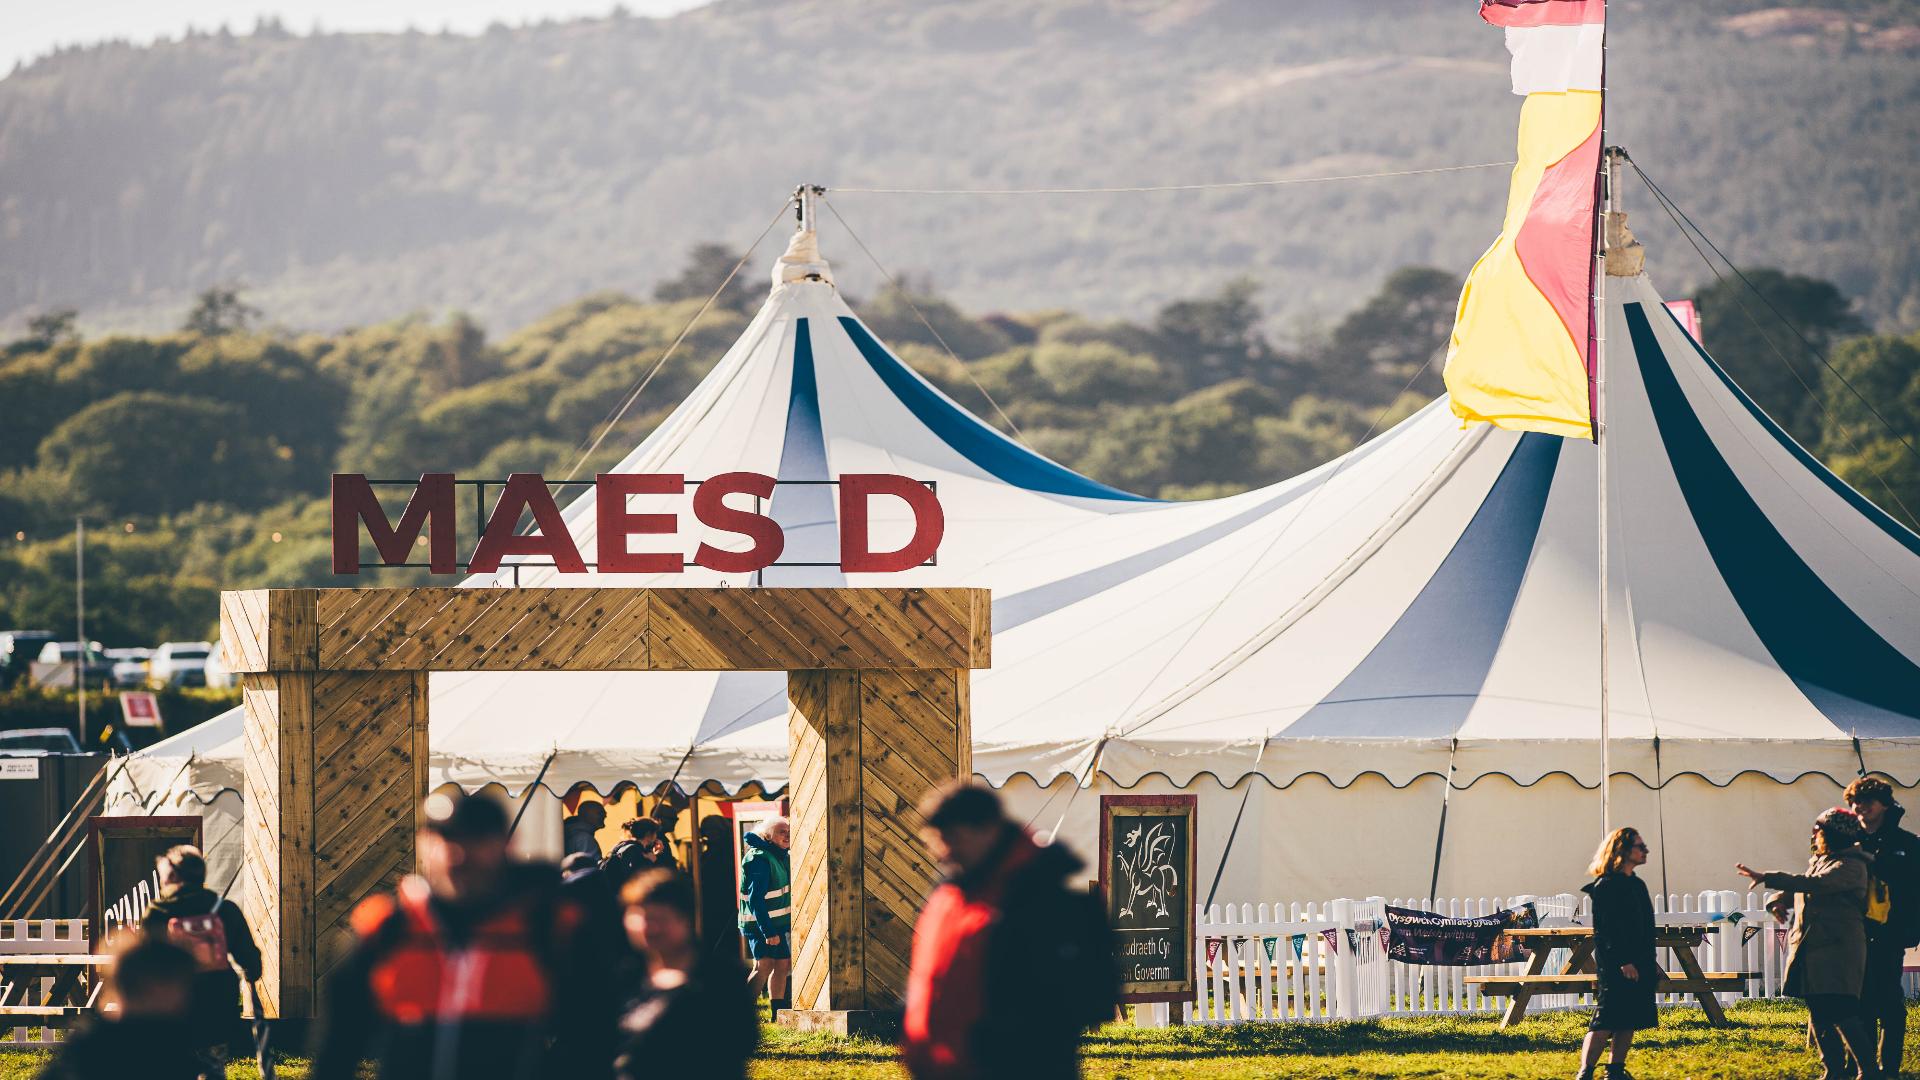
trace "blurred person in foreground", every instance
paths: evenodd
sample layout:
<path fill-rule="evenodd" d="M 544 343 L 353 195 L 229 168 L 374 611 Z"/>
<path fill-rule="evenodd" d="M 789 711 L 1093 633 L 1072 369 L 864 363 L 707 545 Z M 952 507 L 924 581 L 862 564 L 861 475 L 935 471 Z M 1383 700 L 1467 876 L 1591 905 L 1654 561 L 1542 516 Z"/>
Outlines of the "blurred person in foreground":
<path fill-rule="evenodd" d="M 1786 896 L 1791 896 L 1792 925 L 1783 993 L 1806 1000 L 1812 1029 L 1824 1067 L 1823 1080 L 1846 1080 L 1854 1075 L 1849 1059 L 1850 1053 L 1862 1080 L 1880 1080 L 1878 1059 L 1859 1012 L 1867 959 L 1866 913 L 1871 882 L 1870 857 L 1861 846 L 1866 833 L 1858 815 L 1844 807 L 1834 807 L 1817 817 L 1811 836 L 1812 854 L 1805 874 L 1755 871 L 1741 863 L 1736 870 L 1751 881 L 1783 893 L 1767 905 L 1777 918 L 1786 917 Z"/>
<path fill-rule="evenodd" d="M 933 791 L 921 803 L 922 838 L 947 878 L 932 892 L 915 925 L 904 1022 L 903 1063 L 917 1080 L 968 1080 L 993 1077 L 1063 1078 L 1079 1076 L 1078 1047 L 1081 1034 L 1113 1017 L 1119 991 L 1112 932 L 1098 899 L 1070 880 L 1085 864 L 1061 845 L 1040 846 L 1023 827 L 1005 817 L 998 796 L 984 786 L 956 781 Z"/>
<path fill-rule="evenodd" d="M 738 926 L 753 965 L 746 981 L 755 996 L 764 988 L 769 996 L 769 1019 L 776 1019 L 779 1011 L 788 1006 L 787 992 L 791 961 L 790 821 L 783 816 L 763 820 L 743 840 Z"/>
<path fill-rule="evenodd" d="M 1608 835 L 1596 852 L 1589 870 L 1594 879 L 1582 889 L 1592 898 L 1595 964 L 1598 976 L 1596 1009 L 1583 1044 L 1578 1080 L 1593 1080 L 1602 1053 L 1611 1050 L 1605 1075 L 1612 1080 L 1631 1080 L 1624 1064 L 1635 1032 L 1659 1026 L 1655 996 L 1662 973 L 1656 963 L 1654 910 L 1648 888 L 1635 872 L 1648 861 L 1649 847 L 1635 828 L 1620 828 Z"/>
<path fill-rule="evenodd" d="M 620 1051 L 614 1065 L 618 1080 L 644 1080 L 655 1077 L 683 1077 L 704 1080 L 744 1080 L 760 1033 L 754 998 L 733 958 L 702 949 L 695 928 L 696 895 L 691 881 L 675 872 L 657 869 L 640 873 L 622 889 L 625 934 L 642 960 L 644 973 L 633 989 L 630 1004 L 620 1024 Z"/>
<path fill-rule="evenodd" d="M 186 951 L 195 962 L 189 1037 L 201 1062 L 202 1075 L 223 1078 L 233 1040 L 242 1030 L 240 973 L 251 987 L 261 977 L 262 957 L 240 908 L 206 887 L 207 864 L 200 850 L 189 845 L 174 846 L 155 861 L 160 892 L 141 919 L 142 932 Z"/>
<path fill-rule="evenodd" d="M 154 936 L 143 936 L 118 954 L 107 976 L 107 997 L 118 1005 L 117 1011 L 90 1015 L 38 1074 L 39 1080 L 121 1080 L 137 1076 L 141 1080 L 189 1080 L 202 1074 L 203 1066 L 192 1045 L 190 1022 L 197 968 L 191 954 Z"/>
<path fill-rule="evenodd" d="M 602 865 L 585 853 L 576 852 L 567 856 L 561 863 L 561 893 L 580 907 L 587 920 L 586 932 L 594 939 L 596 952 L 608 959 L 619 973 L 616 982 L 626 977 L 627 960 L 632 956 L 621 923 L 619 886 Z"/>
<path fill-rule="evenodd" d="M 508 816 L 500 803 L 485 796 L 435 792 L 422 805 L 417 843 L 419 874 L 405 878 L 394 893 L 369 897 L 351 914 L 357 941 L 323 987 L 320 1041 L 311 1076 L 318 1080 L 353 1080 L 364 1057 L 375 1056 L 382 1080 L 525 1080 L 553 1076 L 595 1080 L 608 1076 L 615 1014 L 612 963 L 597 951 L 585 911 L 563 893 L 553 866 L 510 861 Z"/>
<path fill-rule="evenodd" d="M 1860 818 L 1866 834 L 1861 847 L 1871 857 L 1874 876 L 1885 886 L 1887 906 L 1885 921 L 1867 921 L 1867 958 L 1861 997 L 1863 1026 L 1868 1042 L 1876 1044 L 1881 1071 L 1890 1076 L 1898 1075 L 1903 1061 L 1906 1030 L 1906 995 L 1903 985 L 1905 951 L 1920 943 L 1920 838 L 1899 826 L 1905 814 L 1886 780 L 1865 775 L 1854 780 L 1844 791 L 1845 802 Z"/>

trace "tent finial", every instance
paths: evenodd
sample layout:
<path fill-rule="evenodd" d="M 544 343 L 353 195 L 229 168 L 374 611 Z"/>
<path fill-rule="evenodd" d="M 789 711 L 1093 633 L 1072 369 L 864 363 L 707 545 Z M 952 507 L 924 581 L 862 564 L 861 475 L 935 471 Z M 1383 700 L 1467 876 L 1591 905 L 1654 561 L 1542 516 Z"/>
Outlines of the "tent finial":
<path fill-rule="evenodd" d="M 1645 251 L 1629 228 L 1620 183 L 1622 165 L 1632 161 L 1625 148 L 1615 146 L 1605 149 L 1606 186 L 1610 197 L 1606 216 L 1603 243 L 1606 274 L 1611 277 L 1634 277 L 1643 274 L 1645 269 Z"/>
<path fill-rule="evenodd" d="M 804 184 L 797 187 L 793 194 L 797 225 L 786 252 L 777 260 L 773 273 L 774 288 L 797 281 L 818 281 L 833 285 L 830 265 L 819 255 L 816 228 L 816 200 L 826 194 L 825 186 Z"/>

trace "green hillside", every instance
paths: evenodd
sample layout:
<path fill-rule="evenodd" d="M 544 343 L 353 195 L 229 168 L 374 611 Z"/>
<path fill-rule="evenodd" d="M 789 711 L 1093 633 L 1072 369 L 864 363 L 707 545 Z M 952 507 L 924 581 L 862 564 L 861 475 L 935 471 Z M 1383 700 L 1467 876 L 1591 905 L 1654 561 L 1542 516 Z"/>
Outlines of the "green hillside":
<path fill-rule="evenodd" d="M 844 188 L 1128 185 L 1347 174 L 1506 160 L 1519 104 L 1507 91 L 1501 36 L 1473 17 L 1470 0 L 1048 0 L 725 0 L 668 20 L 621 17 L 500 29 L 480 35 L 295 35 L 273 25 L 140 48 L 116 45 L 61 51 L 0 81 L 0 324 L 18 330 L 33 311 L 75 306 L 89 331 L 172 327 L 200 289 L 242 279 L 276 320 L 303 330 L 365 325 L 405 310 L 464 311 L 497 332 L 599 289 L 645 294 L 701 239 L 745 245 L 801 180 Z M 1616 0 L 1611 38 L 1612 133 L 1743 262 L 1786 266 L 1836 282 L 1883 331 L 1920 327 L 1920 18 L 1912 1 L 1839 4 Z M 1496 231 L 1505 176 L 1489 171 L 1220 192 L 982 198 L 841 193 L 832 201 L 894 271 L 918 271 L 972 311 L 1050 306 L 1131 318 L 1250 274 L 1280 336 L 1297 337 L 1351 309 L 1403 264 L 1463 272 Z M 1674 292 L 1705 277 L 1702 268 L 1631 189 L 1659 276 Z M 829 248 L 853 290 L 872 295 L 880 277 L 843 237 Z"/>

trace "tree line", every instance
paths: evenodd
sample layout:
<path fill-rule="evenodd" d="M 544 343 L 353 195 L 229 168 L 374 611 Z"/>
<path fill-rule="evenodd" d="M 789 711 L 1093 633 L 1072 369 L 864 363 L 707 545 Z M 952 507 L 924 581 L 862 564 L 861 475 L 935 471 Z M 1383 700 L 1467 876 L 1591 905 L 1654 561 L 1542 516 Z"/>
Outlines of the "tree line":
<path fill-rule="evenodd" d="M 89 521 L 89 631 L 111 646 L 212 635 L 219 588 L 329 583 L 327 478 L 335 470 L 403 480 L 433 469 L 490 479 L 525 470 L 561 475 L 726 275 L 738 253 L 709 243 L 644 299 L 605 291 L 572 302 L 496 341 L 468 315 L 412 316 L 328 335 L 273 329 L 237 284 L 206 289 L 172 334 L 83 338 L 72 310 L 44 311 L 0 351 L 0 628 L 72 625 L 72 524 Z M 1403 418 L 1436 395 L 1460 281 L 1442 270 L 1412 266 L 1390 274 L 1366 302 L 1331 324 L 1277 340 L 1250 278 L 1164 304 L 1145 321 L 1100 319 L 1065 310 L 973 315 L 911 276 L 853 305 L 882 341 L 955 400 L 1024 441 L 1071 468 L 1123 489 L 1172 500 L 1223 496 L 1301 473 Z M 1777 270 L 1747 270 L 1760 298 L 1733 279 L 1698 292 L 1708 346 L 1765 410 L 1858 490 L 1911 526 L 1920 503 L 1920 463 L 1905 443 L 1920 444 L 1920 336 L 1874 335 L 1834 284 Z M 610 467 L 650 432 L 716 363 L 765 296 L 738 276 L 581 471 Z"/>

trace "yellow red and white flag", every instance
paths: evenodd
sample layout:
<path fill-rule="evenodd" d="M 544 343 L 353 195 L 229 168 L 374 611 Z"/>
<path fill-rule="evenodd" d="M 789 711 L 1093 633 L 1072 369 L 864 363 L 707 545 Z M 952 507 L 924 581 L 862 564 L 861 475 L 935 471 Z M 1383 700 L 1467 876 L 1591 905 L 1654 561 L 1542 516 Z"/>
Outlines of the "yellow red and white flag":
<path fill-rule="evenodd" d="M 1472 269 L 1462 294 L 1444 373 L 1454 412 L 1465 421 L 1568 436 L 1591 437 L 1595 251 L 1601 142 L 1604 0 L 1482 0 L 1482 18 L 1506 31 L 1515 93 L 1523 94 L 1517 156 L 1502 233 Z"/>

